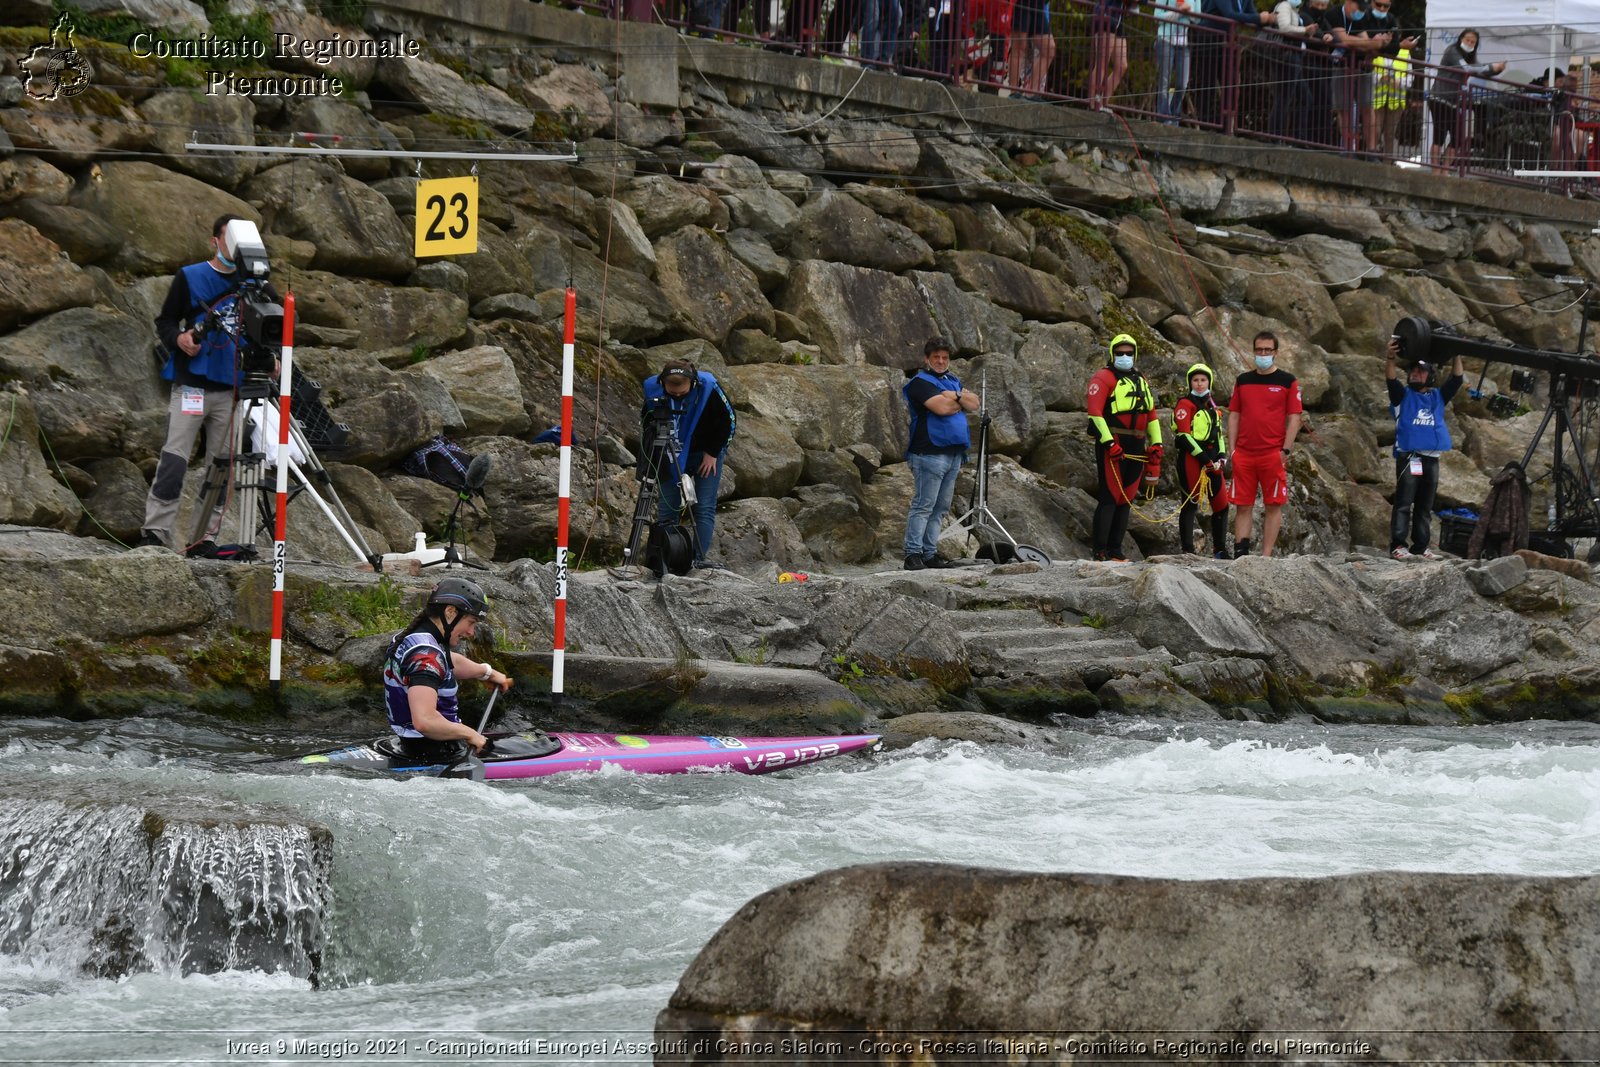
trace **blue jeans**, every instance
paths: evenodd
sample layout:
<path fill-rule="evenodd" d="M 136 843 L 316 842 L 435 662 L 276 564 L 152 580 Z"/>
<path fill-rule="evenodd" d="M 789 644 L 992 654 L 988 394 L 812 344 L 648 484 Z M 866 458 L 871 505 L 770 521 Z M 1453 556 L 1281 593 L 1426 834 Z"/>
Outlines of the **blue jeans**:
<path fill-rule="evenodd" d="M 914 494 L 908 514 L 904 548 L 905 556 L 929 557 L 936 554 L 941 523 L 949 511 L 959 471 L 965 457 L 964 453 L 948 455 L 911 453 L 906 458 L 914 477 Z"/>
<path fill-rule="evenodd" d="M 707 477 L 695 474 L 703 457 L 700 452 L 689 456 L 689 470 L 693 479 L 696 498 L 692 510 L 696 535 L 695 560 L 705 559 L 713 543 L 717 494 L 726 458 L 725 450 L 718 458 L 717 470 Z M 681 505 L 680 485 L 675 476 L 661 478 L 658 506 L 658 520 L 665 522 L 675 521 L 678 517 Z"/>
<path fill-rule="evenodd" d="M 1156 109 L 1158 114 L 1167 118 L 1176 118 L 1180 115 L 1182 99 L 1188 85 L 1189 63 L 1188 45 L 1174 45 L 1158 38 L 1155 42 L 1157 65 Z"/>
<path fill-rule="evenodd" d="M 860 39 L 860 55 L 862 59 L 893 62 L 900 14 L 899 0 L 863 0 L 863 23 Z"/>

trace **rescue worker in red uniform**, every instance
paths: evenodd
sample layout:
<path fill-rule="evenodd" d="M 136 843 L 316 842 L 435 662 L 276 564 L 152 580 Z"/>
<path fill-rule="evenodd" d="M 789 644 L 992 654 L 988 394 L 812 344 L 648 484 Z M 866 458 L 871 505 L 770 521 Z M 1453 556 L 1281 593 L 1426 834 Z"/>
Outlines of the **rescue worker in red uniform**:
<path fill-rule="evenodd" d="M 1265 330 L 1254 337 L 1254 370 L 1240 374 L 1230 397 L 1227 436 L 1233 445 L 1230 493 L 1235 512 L 1235 559 L 1248 555 L 1258 488 L 1264 507 L 1261 555 L 1272 556 L 1281 524 L 1283 507 L 1287 500 L 1287 474 L 1284 466 L 1302 422 L 1302 397 L 1297 378 L 1276 366 L 1278 338 Z"/>
<path fill-rule="evenodd" d="M 1183 499 L 1178 520 L 1182 552 L 1196 552 L 1195 529 L 1199 511 L 1203 506 L 1210 511 L 1211 548 L 1216 559 L 1231 559 L 1226 540 L 1228 500 L 1222 469 L 1227 446 L 1223 423 L 1211 392 L 1213 373 L 1208 365 L 1196 362 L 1186 372 L 1190 391 L 1177 401 L 1174 409 L 1175 443 L 1181 454 L 1179 473 Z"/>
<path fill-rule="evenodd" d="M 1097 503 L 1093 524 L 1093 559 L 1123 563 L 1122 544 L 1130 519 L 1131 503 L 1143 483 L 1158 480 L 1162 450 L 1162 436 L 1152 393 L 1146 380 L 1134 367 L 1138 345 L 1132 336 L 1119 333 L 1109 345 L 1109 364 L 1092 375 L 1086 394 L 1086 407 L 1096 439 Z"/>

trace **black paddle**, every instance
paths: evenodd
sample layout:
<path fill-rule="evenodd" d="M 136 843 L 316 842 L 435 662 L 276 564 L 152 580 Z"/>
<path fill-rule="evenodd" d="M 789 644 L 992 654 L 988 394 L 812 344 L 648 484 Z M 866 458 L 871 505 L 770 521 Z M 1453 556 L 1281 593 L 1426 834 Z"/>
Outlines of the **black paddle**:
<path fill-rule="evenodd" d="M 445 778 L 460 765 L 473 757 L 473 752 L 471 746 L 462 741 L 464 749 L 463 754 L 447 765 L 438 773 L 437 777 Z M 481 735 L 489 719 L 495 702 L 501 690 L 497 686 L 492 692 L 476 732 Z M 489 746 L 485 745 L 486 751 Z"/>

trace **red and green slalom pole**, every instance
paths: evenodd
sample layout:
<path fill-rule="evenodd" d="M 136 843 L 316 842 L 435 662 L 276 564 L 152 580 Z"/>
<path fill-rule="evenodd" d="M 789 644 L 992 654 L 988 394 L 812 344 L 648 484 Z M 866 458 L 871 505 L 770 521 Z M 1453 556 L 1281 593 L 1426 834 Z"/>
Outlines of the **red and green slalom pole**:
<path fill-rule="evenodd" d="M 280 393 L 278 417 L 278 439 L 276 459 L 276 503 L 274 524 L 272 621 L 269 677 L 270 687 L 275 697 L 281 696 L 282 660 L 286 566 L 286 531 L 288 507 L 288 484 L 290 459 L 293 341 L 295 299 L 292 289 L 284 296 L 282 343 L 280 361 Z"/>
<path fill-rule="evenodd" d="M 567 610 L 569 521 L 573 414 L 573 388 L 575 353 L 576 302 L 575 289 L 569 285 L 565 293 L 560 445 L 559 454 L 558 511 L 555 563 L 556 591 L 554 609 L 552 675 L 552 697 L 558 704 L 564 691 L 565 626 Z"/>

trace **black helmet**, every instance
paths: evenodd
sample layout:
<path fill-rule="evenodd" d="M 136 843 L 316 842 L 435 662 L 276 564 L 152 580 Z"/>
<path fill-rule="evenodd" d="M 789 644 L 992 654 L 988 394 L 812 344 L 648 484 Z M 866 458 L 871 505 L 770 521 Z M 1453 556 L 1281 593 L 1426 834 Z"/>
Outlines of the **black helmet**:
<path fill-rule="evenodd" d="M 485 594 L 477 584 L 465 579 L 452 577 L 441 580 L 429 594 L 428 605 L 445 605 L 454 606 L 466 613 L 481 619 L 488 616 L 488 603 Z"/>
<path fill-rule="evenodd" d="M 1408 373 L 1408 379 L 1410 374 L 1420 370 L 1426 373 L 1426 385 L 1431 388 L 1437 384 L 1437 372 L 1434 364 L 1425 360 L 1418 360 L 1414 362 Z"/>

